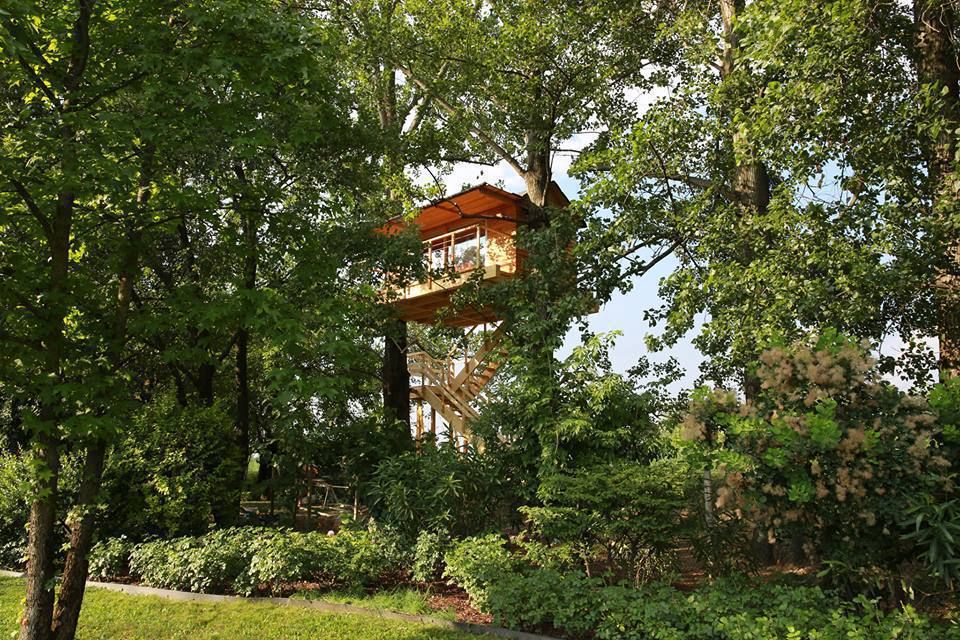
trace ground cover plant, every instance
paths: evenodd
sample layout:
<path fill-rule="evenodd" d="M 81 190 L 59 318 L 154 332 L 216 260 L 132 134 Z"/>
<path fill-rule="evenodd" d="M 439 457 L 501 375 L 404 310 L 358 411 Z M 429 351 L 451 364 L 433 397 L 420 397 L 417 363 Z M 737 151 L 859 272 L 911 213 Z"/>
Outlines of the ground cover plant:
<path fill-rule="evenodd" d="M 397 543 L 396 536 L 389 533 L 345 530 L 335 535 L 317 531 L 304 533 L 280 529 L 244 527 L 214 531 L 199 537 L 185 537 L 134 544 L 118 539 L 109 539 L 97 544 L 91 551 L 91 575 L 99 579 L 132 578 L 147 586 L 204 593 L 236 593 L 244 595 L 267 594 L 276 595 L 290 593 L 297 583 L 317 583 L 329 588 L 360 588 L 391 579 L 406 570 L 409 561 Z"/>
<path fill-rule="evenodd" d="M 446 557 L 446 575 L 467 590 L 472 600 L 484 611 L 492 614 L 495 622 L 515 628 L 544 630 L 574 638 L 634 638 L 756 640 L 767 638 L 867 638 L 912 639 L 960 638 L 960 624 L 931 619 L 911 606 L 886 612 L 876 601 L 861 596 L 851 601 L 796 581 L 769 583 L 741 576 L 716 580 L 689 592 L 656 580 L 638 588 L 628 583 L 611 584 L 577 570 L 563 570 L 538 564 L 537 560 L 510 552 L 502 538 L 492 536 L 461 541 Z"/>

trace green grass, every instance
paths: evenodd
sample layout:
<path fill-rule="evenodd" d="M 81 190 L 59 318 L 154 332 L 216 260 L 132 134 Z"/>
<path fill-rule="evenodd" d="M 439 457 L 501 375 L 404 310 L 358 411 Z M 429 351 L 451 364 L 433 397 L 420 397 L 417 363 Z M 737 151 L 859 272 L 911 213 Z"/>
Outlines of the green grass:
<path fill-rule="evenodd" d="M 448 620 L 454 620 L 456 615 L 454 611 L 435 611 L 430 608 L 428 595 L 414 589 L 404 588 L 399 588 L 394 590 L 378 592 L 373 594 L 345 591 L 319 592 L 307 591 L 299 592 L 292 597 L 298 598 L 353 605 L 378 610 L 384 610 L 417 615 L 427 615 Z"/>
<path fill-rule="evenodd" d="M 389 621 L 361 616 L 324 613 L 303 608 L 251 602 L 207 603 L 175 602 L 148 596 L 136 596 L 89 588 L 85 599 L 79 627 L 78 640 L 284 640 L 292 639 L 331 640 L 465 640 L 478 638 L 469 634 L 417 624 Z M 24 593 L 24 581 L 14 578 L 0 578 L 0 633 L 9 638 L 16 630 Z"/>

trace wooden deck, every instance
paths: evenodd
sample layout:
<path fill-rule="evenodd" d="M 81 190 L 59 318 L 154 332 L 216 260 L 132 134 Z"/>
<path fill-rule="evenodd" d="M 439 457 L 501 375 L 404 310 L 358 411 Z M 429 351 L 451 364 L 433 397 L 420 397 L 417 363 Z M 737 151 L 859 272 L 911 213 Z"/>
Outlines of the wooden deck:
<path fill-rule="evenodd" d="M 449 275 L 439 278 L 431 278 L 425 282 L 415 284 L 394 293 L 397 299 L 391 303 L 401 319 L 410 322 L 432 323 L 442 320 L 446 325 L 468 327 L 498 320 L 497 314 L 491 309 L 464 308 L 453 314 L 448 313 L 444 315 L 442 311 L 450 306 L 450 298 L 464 283 L 473 278 L 478 278 L 485 283 L 494 283 L 514 277 L 515 273 L 512 265 L 491 264 L 479 269 Z"/>

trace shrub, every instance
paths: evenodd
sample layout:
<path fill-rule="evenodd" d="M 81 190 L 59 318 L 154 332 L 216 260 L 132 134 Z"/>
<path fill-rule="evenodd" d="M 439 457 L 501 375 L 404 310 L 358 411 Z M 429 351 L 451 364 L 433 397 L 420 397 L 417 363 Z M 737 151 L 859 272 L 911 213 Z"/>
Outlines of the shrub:
<path fill-rule="evenodd" d="M 129 562 L 131 575 L 138 578 L 146 585 L 161 588 L 184 590 L 189 590 L 191 583 L 188 559 L 191 550 L 200 544 L 197 539 L 188 537 L 169 540 L 159 540 L 136 545 L 131 553 Z"/>
<path fill-rule="evenodd" d="M 445 569 L 443 575 L 464 589 L 476 606 L 482 609 L 486 606 L 487 591 L 490 585 L 509 578 L 519 567 L 519 561 L 505 546 L 505 542 L 499 535 L 489 535 L 482 537 L 469 538 L 455 544 L 444 556 Z"/>
<path fill-rule="evenodd" d="M 89 577 L 100 579 L 110 579 L 130 575 L 130 557 L 135 545 L 124 537 L 101 540 L 92 547 L 89 556 Z"/>
<path fill-rule="evenodd" d="M 26 525 L 29 515 L 27 479 L 29 475 L 26 463 L 22 456 L 6 451 L 0 451 L 0 566 L 11 569 L 18 569 L 22 567 L 26 543 Z M 4 442 L 0 441 L 0 447 Z"/>
<path fill-rule="evenodd" d="M 370 487 L 371 508 L 379 521 L 402 534 L 413 544 L 420 530 L 447 531 L 456 536 L 472 535 L 490 530 L 495 522 L 499 506 L 499 476 L 485 457 L 472 450 L 466 453 L 459 452 L 451 445 L 445 443 L 438 445 L 426 444 L 420 453 L 409 452 L 383 462 L 378 467 Z"/>
<path fill-rule="evenodd" d="M 772 540 L 801 536 L 809 554 L 858 571 L 872 567 L 883 568 L 892 574 L 901 563 L 918 555 L 912 545 L 890 532 L 896 531 L 909 505 L 924 501 L 923 497 L 953 490 L 947 469 L 951 465 L 939 449 L 941 429 L 933 412 L 922 398 L 909 396 L 881 379 L 874 362 L 857 343 L 829 331 L 814 345 L 802 344 L 765 350 L 756 372 L 763 389 L 756 401 L 743 405 L 730 401 L 716 402 L 709 390 L 696 393 L 683 429 L 690 439 L 707 444 L 725 476 L 716 496 L 717 508 L 737 508 L 747 522 Z"/>
<path fill-rule="evenodd" d="M 450 544 L 449 536 L 444 533 L 429 531 L 422 531 L 418 537 L 415 547 L 412 574 L 414 580 L 421 583 L 431 582 L 441 575 L 443 567 L 443 556 Z"/>
<path fill-rule="evenodd" d="M 566 474 L 556 473 L 544 477 L 538 492 L 545 506 L 522 508 L 535 531 L 549 542 L 570 545 L 577 549 L 588 570 L 598 551 L 604 565 L 612 569 L 615 576 L 627 576 L 636 583 L 659 574 L 662 570 L 676 539 L 681 523 L 681 512 L 686 505 L 687 469 L 676 460 L 659 460 L 649 464 L 630 462 L 596 465 Z"/>
<path fill-rule="evenodd" d="M 215 509 L 224 511 L 230 499 L 227 489 L 240 472 L 235 468 L 233 428 L 229 414 L 221 404 L 210 407 L 179 407 L 173 397 L 161 396 L 149 403 L 135 416 L 123 439 L 114 447 L 109 457 L 104 479 L 104 502 L 108 509 L 102 518 L 104 534 L 109 535 L 126 535 L 137 540 L 152 536 L 166 538 L 187 535 L 197 535 L 206 532 Z"/>
<path fill-rule="evenodd" d="M 581 572 L 564 572 L 515 564 L 507 569 L 499 556 L 504 546 L 488 539 L 476 539 L 459 545 L 460 559 L 467 559 L 455 576 L 467 579 L 462 585 L 480 609 L 492 615 L 498 624 L 527 630 L 560 631 L 573 638 L 586 637 L 602 640 L 765 640 L 772 638 L 847 640 L 851 638 L 901 640 L 960 640 L 960 627 L 935 624 L 909 607 L 888 613 L 878 609 L 876 603 L 860 596 L 855 602 L 845 602 L 819 588 L 748 581 L 743 576 L 718 580 L 688 594 L 659 581 L 636 588 L 620 585 L 605 585 L 600 579 L 587 577 Z M 493 555 L 501 571 L 481 573 L 479 577 L 466 572 L 477 568 L 476 559 Z"/>
<path fill-rule="evenodd" d="M 408 555 L 398 553 L 396 542 L 386 531 L 343 531 L 334 537 L 318 532 L 301 533 L 287 530 L 247 527 L 218 530 L 201 537 L 189 537 L 149 542 L 134 546 L 129 554 L 130 575 L 138 578 L 145 584 L 156 587 L 201 592 L 222 592 L 231 590 L 246 595 L 262 592 L 281 593 L 297 582 L 317 582 L 327 586 L 354 588 L 369 585 L 384 575 L 401 569 Z M 118 567 L 123 541 L 110 540 L 97 545 L 98 566 Z"/>
<path fill-rule="evenodd" d="M 931 500 L 927 502 L 911 506 L 906 513 L 907 518 L 900 525 L 906 530 L 902 537 L 907 540 L 911 540 L 919 552 L 919 556 L 931 575 L 944 581 L 951 590 L 960 576 L 960 500 L 954 499 L 939 504 Z"/>

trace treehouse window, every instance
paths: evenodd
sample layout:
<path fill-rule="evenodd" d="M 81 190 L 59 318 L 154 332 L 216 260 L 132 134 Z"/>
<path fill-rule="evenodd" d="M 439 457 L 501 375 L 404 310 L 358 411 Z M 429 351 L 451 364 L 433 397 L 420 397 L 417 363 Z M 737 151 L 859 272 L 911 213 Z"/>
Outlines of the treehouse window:
<path fill-rule="evenodd" d="M 424 243 L 427 249 L 426 256 L 430 269 L 434 271 L 446 271 L 465 272 L 484 266 L 487 253 L 487 240 L 485 230 L 481 226 L 477 225 L 449 233 L 432 239 Z"/>

